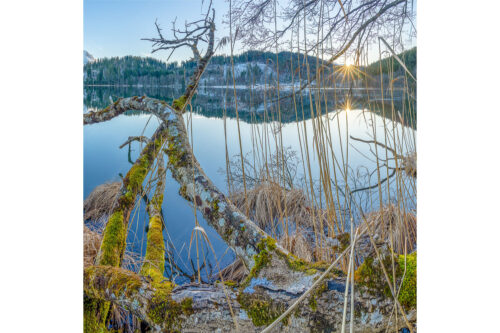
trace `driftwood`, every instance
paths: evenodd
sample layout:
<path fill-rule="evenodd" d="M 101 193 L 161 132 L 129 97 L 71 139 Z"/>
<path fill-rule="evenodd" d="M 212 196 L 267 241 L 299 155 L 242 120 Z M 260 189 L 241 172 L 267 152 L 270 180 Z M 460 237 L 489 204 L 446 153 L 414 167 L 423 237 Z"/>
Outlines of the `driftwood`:
<path fill-rule="evenodd" d="M 333 269 L 317 286 L 316 290 L 309 290 L 329 265 L 325 263 L 309 263 L 290 254 L 233 205 L 205 174 L 192 152 L 182 115 L 196 90 L 199 81 L 214 51 L 214 29 L 213 16 L 208 15 L 193 28 L 204 33 L 200 35 L 190 34 L 178 43 L 187 43 L 193 50 L 198 66 L 184 94 L 171 105 L 163 101 L 144 96 L 119 99 L 103 110 L 84 114 L 84 126 L 110 120 L 129 110 L 139 110 L 151 113 L 162 121 L 123 180 L 117 198 L 108 220 L 95 264 L 84 269 L 84 326 L 86 332 L 107 331 L 106 322 L 111 302 L 128 311 L 155 331 L 169 331 L 180 330 L 186 332 L 228 331 L 257 332 L 270 324 L 307 291 L 307 298 L 275 327 L 274 331 L 288 330 L 294 332 L 321 331 L 333 332 L 340 331 L 342 320 L 346 278 L 342 272 Z M 217 283 L 213 285 L 191 285 L 176 286 L 163 276 L 165 250 L 162 229 L 163 222 L 160 212 L 163 197 L 165 172 L 162 163 L 164 153 L 168 155 L 168 165 L 173 177 L 180 185 L 180 195 L 191 202 L 230 247 L 250 272 L 239 286 Z M 412 330 L 411 322 L 416 321 L 416 310 L 402 307 L 395 297 L 382 293 L 379 288 L 357 286 L 355 294 L 354 326 L 357 332 L 374 332 L 407 327 Z M 138 274 L 122 268 L 128 222 L 147 175 L 156 170 L 157 174 L 156 190 L 148 205 L 149 221 L 145 262 Z M 385 274 L 384 261 L 390 251 L 381 251 L 385 247 L 366 237 L 366 228 L 361 234 L 360 242 L 369 242 L 378 255 L 370 269 L 376 271 L 379 264 Z M 197 47 L 199 41 L 207 42 L 207 50 L 202 57 Z M 157 25 L 160 38 L 153 40 L 159 45 L 171 45 L 161 34 Z M 350 244 L 341 254 L 348 253 Z M 378 268 L 378 277 L 383 276 Z"/>

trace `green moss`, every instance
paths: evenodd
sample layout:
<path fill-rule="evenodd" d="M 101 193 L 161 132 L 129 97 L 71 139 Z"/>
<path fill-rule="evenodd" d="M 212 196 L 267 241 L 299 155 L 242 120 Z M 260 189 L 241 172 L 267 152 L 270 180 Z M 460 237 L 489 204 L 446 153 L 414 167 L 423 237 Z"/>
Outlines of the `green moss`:
<path fill-rule="evenodd" d="M 238 283 L 232 280 L 228 280 L 224 281 L 224 284 L 229 287 L 234 288 L 238 286 Z"/>
<path fill-rule="evenodd" d="M 366 257 L 362 265 L 355 271 L 355 279 L 358 284 L 367 288 L 371 294 L 379 296 L 391 297 L 390 289 L 385 279 L 384 274 L 381 268 L 379 263 L 372 257 Z M 391 264 L 390 254 L 383 259 L 384 265 L 388 270 Z"/>
<path fill-rule="evenodd" d="M 103 332 L 98 329 L 105 326 L 102 318 L 106 318 L 109 309 L 102 305 L 110 304 L 99 300 L 105 297 L 104 292 L 113 294 L 117 296 L 122 295 L 129 296 L 134 293 L 140 293 L 143 281 L 139 275 L 120 268 L 107 266 L 93 266 L 85 269 L 85 290 L 90 291 L 90 294 L 95 295 L 96 299 L 85 298 L 84 303 L 84 310 L 86 332 Z M 179 302 L 174 301 L 171 296 L 172 291 L 175 285 L 169 281 L 162 279 L 160 280 L 152 280 L 151 285 L 155 290 L 147 309 L 146 313 L 152 322 L 162 327 L 167 331 L 174 331 L 180 329 L 183 320 L 182 315 L 188 316 L 194 313 L 192 298 L 186 298 Z"/>
<path fill-rule="evenodd" d="M 186 102 L 186 95 L 185 97 L 184 95 L 179 98 L 173 101 L 173 105 L 172 103 L 173 108 L 179 111 L 181 111 L 183 109 Z"/>
<path fill-rule="evenodd" d="M 134 164 L 129 171 L 127 177 L 128 182 L 127 183 L 127 188 L 129 191 L 136 192 L 140 189 L 148 171 L 149 163 L 148 158 L 149 157 L 145 155 L 140 158 L 139 163 Z"/>
<path fill-rule="evenodd" d="M 119 266 L 121 261 L 121 257 L 124 251 L 126 238 L 126 229 L 123 218 L 123 210 L 117 210 L 111 215 L 105 228 L 100 250 L 101 252 L 99 260 L 99 264 L 102 265 Z"/>
<path fill-rule="evenodd" d="M 417 256 L 416 252 L 406 256 L 406 273 L 400 290 L 398 299 L 403 307 L 407 309 L 416 308 L 417 300 Z M 405 268 L 405 256 L 400 254 L 399 259 L 399 266 L 401 271 L 404 272 Z"/>
<path fill-rule="evenodd" d="M 187 198 L 187 187 L 186 185 L 182 185 L 179 190 L 179 194 L 184 198 Z"/>
<path fill-rule="evenodd" d="M 245 293 L 241 293 L 236 297 L 241 306 L 246 312 L 248 316 L 252 319 L 253 324 L 256 326 L 262 326 L 271 324 L 277 318 L 285 311 L 285 306 L 282 304 L 274 301 L 270 298 L 263 295 L 249 294 Z M 283 323 L 288 323 L 287 318 L 285 318 Z"/>
<path fill-rule="evenodd" d="M 119 198 L 119 205 L 124 209 L 131 207 L 131 206 L 134 202 L 135 197 L 133 193 L 131 191 L 127 191 L 126 193 Z"/>
<path fill-rule="evenodd" d="M 186 166 L 187 163 L 186 163 L 185 159 L 186 153 L 183 151 L 177 148 L 177 145 L 175 141 L 175 138 L 171 137 L 172 138 L 169 138 L 168 148 L 164 149 L 169 158 L 169 164 L 175 167 L 179 167 Z"/>
<path fill-rule="evenodd" d="M 102 301 L 105 297 L 104 292 L 116 295 L 124 294 L 126 296 L 130 296 L 130 294 L 139 290 L 141 286 L 141 279 L 135 274 L 116 267 L 106 266 L 92 266 L 84 270 L 85 277 L 84 280 L 86 283 L 85 289 L 90 291 L 91 294 L 96 295 L 96 298 L 90 298 L 84 295 L 84 332 L 107 332 L 105 324 L 111 304 L 110 302 Z"/>
<path fill-rule="evenodd" d="M 219 215 L 219 207 L 218 205 L 219 201 L 218 199 L 214 199 L 210 204 L 210 208 L 205 208 L 205 212 L 208 216 L 208 217 L 211 221 L 215 221 L 218 219 Z M 226 231 L 226 239 L 228 239 L 231 235 L 233 231 L 232 229 L 228 228 Z"/>
<path fill-rule="evenodd" d="M 214 199 L 211 204 L 212 208 L 212 215 L 215 217 L 217 217 L 219 212 L 219 207 L 218 205 L 219 201 L 218 199 Z"/>
<path fill-rule="evenodd" d="M 317 309 L 317 302 L 316 298 L 319 297 L 328 289 L 326 283 L 322 283 L 320 287 L 319 287 L 314 291 L 312 293 L 309 300 L 309 305 L 313 311 L 316 311 Z"/>
<path fill-rule="evenodd" d="M 97 333 L 108 332 L 105 323 L 107 314 L 110 306 L 109 302 L 103 302 L 83 295 L 83 333 Z"/>
<path fill-rule="evenodd" d="M 192 305 L 193 301 L 192 298 L 189 297 L 184 299 L 181 302 L 181 307 L 184 314 L 189 315 L 193 314 L 194 312 Z"/>
<path fill-rule="evenodd" d="M 370 293 L 380 296 L 392 297 L 391 292 L 379 263 L 371 257 L 367 257 L 359 268 L 355 271 L 355 279 L 358 284 L 367 288 Z M 406 271 L 399 293 L 398 299 L 403 306 L 407 309 L 416 308 L 416 252 L 407 256 Z M 398 256 L 394 255 L 395 264 L 395 269 L 396 285 L 399 286 L 404 272 L 405 264 L 403 255 Z M 389 276 L 391 283 L 393 283 L 392 264 L 391 254 L 384 255 L 382 262 Z"/>
<path fill-rule="evenodd" d="M 151 277 L 154 281 L 160 281 L 163 279 L 164 269 L 165 247 L 162 229 L 162 222 L 160 216 L 154 216 L 150 219 L 147 237 L 147 246 L 146 250 L 145 261 L 141 269 L 141 275 L 147 276 Z"/>
<path fill-rule="evenodd" d="M 89 291 L 98 298 L 104 299 L 105 297 L 104 292 L 106 291 L 117 296 L 121 294 L 128 296 L 139 290 L 142 284 L 140 277 L 134 273 L 117 267 L 107 266 L 91 266 L 84 270 L 86 284 L 85 289 Z M 94 288 L 94 284 L 98 286 Z"/>
<path fill-rule="evenodd" d="M 160 194 L 154 195 L 149 204 L 150 206 L 151 204 L 158 213 L 161 209 L 164 197 L 164 193 Z M 158 186 L 162 186 L 159 184 L 155 185 Z"/>
<path fill-rule="evenodd" d="M 175 301 L 171 298 L 171 292 L 173 288 L 173 284 L 169 282 L 155 284 L 156 291 L 152 298 L 146 313 L 153 323 L 160 325 L 167 331 L 178 331 L 180 330 L 183 319 L 180 315 L 191 315 L 194 311 L 192 305 L 192 298 L 188 298 L 184 299 L 179 303 Z"/>
<path fill-rule="evenodd" d="M 271 237 L 266 237 L 260 241 L 257 245 L 259 252 L 254 258 L 255 263 L 249 274 L 241 285 L 244 287 L 248 286 L 252 278 L 257 277 L 260 270 L 269 263 L 273 252 L 283 259 L 284 259 L 290 269 L 302 272 L 308 275 L 314 275 L 327 269 L 329 265 L 328 263 L 322 262 L 311 263 L 299 258 L 292 254 L 286 254 L 278 249 L 276 245 L 276 240 Z M 331 273 L 332 275 L 345 275 L 340 271 L 334 268 Z"/>
<path fill-rule="evenodd" d="M 304 260 L 292 254 L 285 254 L 280 251 L 276 251 L 287 263 L 288 267 L 293 270 L 303 272 L 308 275 L 313 275 L 328 268 L 328 263 L 322 262 L 311 263 Z M 334 272 L 338 273 L 337 271 Z"/>
<path fill-rule="evenodd" d="M 254 265 L 251 270 L 249 275 L 246 278 L 242 284 L 242 288 L 248 286 L 252 278 L 257 277 L 260 270 L 264 267 L 270 262 L 271 258 L 271 252 L 276 249 L 276 241 L 270 237 L 265 238 L 261 239 L 257 246 L 259 253 L 254 256 Z"/>
<path fill-rule="evenodd" d="M 297 257 L 292 254 L 288 254 L 290 255 L 286 256 L 286 261 L 288 265 L 292 270 L 305 272 L 306 271 L 310 269 L 310 267 L 309 263 L 302 259 Z"/>
<path fill-rule="evenodd" d="M 227 227 L 224 232 L 223 239 L 227 241 L 228 241 L 233 233 L 233 229 L 229 227 Z"/>
<path fill-rule="evenodd" d="M 312 295 L 309 301 L 309 305 L 312 311 L 316 311 L 317 309 L 317 302 L 315 297 L 313 296 Z"/>
<path fill-rule="evenodd" d="M 119 206 L 125 211 L 130 209 L 134 202 L 137 194 L 140 190 L 143 182 L 148 172 L 152 162 L 155 159 L 162 144 L 164 136 L 158 136 L 155 141 L 147 144 L 144 150 L 144 154 L 133 165 L 123 180 L 126 191 L 119 199 Z"/>
<path fill-rule="evenodd" d="M 90 298 L 84 295 L 84 333 L 90 333 L 107 332 L 105 325 L 105 320 L 101 318 L 104 317 L 100 311 L 102 307 L 103 302 L 101 302 L 95 299 Z"/>

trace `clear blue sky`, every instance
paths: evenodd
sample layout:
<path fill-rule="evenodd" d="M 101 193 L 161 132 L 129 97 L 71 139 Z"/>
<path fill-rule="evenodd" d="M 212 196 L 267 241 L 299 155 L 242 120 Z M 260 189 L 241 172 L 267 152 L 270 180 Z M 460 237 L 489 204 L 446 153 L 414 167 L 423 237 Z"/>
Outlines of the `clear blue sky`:
<path fill-rule="evenodd" d="M 152 56 L 161 60 L 167 60 L 169 52 L 161 51 L 151 55 L 152 43 L 140 39 L 156 37 L 157 33 L 154 24 L 156 18 L 163 29 L 164 36 L 169 36 L 173 20 L 177 17 L 177 26 L 182 27 L 184 22 L 196 20 L 202 17 L 201 0 L 84 0 L 84 49 L 97 58 L 129 55 L 142 56 Z M 222 22 L 228 12 L 229 4 L 228 0 L 213 0 L 213 6 L 216 11 L 216 37 L 220 38 L 229 35 L 229 26 Z M 181 48 L 174 53 L 169 61 L 181 61 L 192 57 L 192 51 L 187 48 Z M 378 60 L 378 48 L 369 54 L 370 62 Z M 205 12 L 209 0 L 205 0 L 203 12 Z M 237 42 L 235 53 L 239 53 Z M 224 53 L 228 53 L 229 49 L 227 46 Z"/>
<path fill-rule="evenodd" d="M 84 48 L 96 58 L 131 55 L 142 56 L 149 56 L 151 52 L 151 43 L 147 41 L 141 41 L 141 38 L 156 37 L 157 35 L 154 23 L 156 18 L 163 29 L 164 35 L 168 35 L 166 31 L 172 27 L 172 21 L 177 17 L 177 24 L 183 24 L 185 20 L 190 21 L 201 18 L 201 0 L 84 0 Z M 216 36 L 221 37 L 229 34 L 226 26 L 222 24 L 223 15 L 227 15 L 229 4 L 223 0 L 214 0 L 214 6 L 216 13 Z M 189 49 L 185 48 L 177 50 L 170 60 L 185 60 L 193 55 Z M 152 56 L 159 59 L 166 60 L 169 52 L 159 51 Z M 207 0 L 204 5 L 206 9 Z"/>

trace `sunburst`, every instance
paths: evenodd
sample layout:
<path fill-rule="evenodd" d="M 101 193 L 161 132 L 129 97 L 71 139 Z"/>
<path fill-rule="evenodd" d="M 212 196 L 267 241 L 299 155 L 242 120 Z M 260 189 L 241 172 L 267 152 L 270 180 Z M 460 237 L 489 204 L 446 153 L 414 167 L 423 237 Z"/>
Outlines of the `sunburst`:
<path fill-rule="evenodd" d="M 351 81 L 351 82 L 357 79 L 361 79 L 364 76 L 370 78 L 371 78 L 366 72 L 362 71 L 359 67 L 354 64 L 353 64 L 351 60 L 347 59 L 344 65 L 340 66 L 336 69 L 335 68 L 334 74 L 339 74 L 342 78 L 341 83 L 344 84 L 346 80 Z"/>

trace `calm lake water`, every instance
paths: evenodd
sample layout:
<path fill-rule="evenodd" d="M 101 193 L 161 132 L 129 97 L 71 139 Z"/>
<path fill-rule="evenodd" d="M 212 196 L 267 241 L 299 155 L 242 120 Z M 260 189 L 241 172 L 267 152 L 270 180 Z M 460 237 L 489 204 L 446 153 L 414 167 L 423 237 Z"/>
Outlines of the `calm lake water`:
<path fill-rule="evenodd" d="M 402 103 L 395 108 L 401 112 L 396 123 L 381 116 L 381 96 L 375 92 L 352 92 L 352 102 L 348 110 L 333 111 L 329 113 L 332 147 L 340 164 L 343 159 L 348 161 L 348 185 L 353 190 L 377 183 L 376 163 L 370 150 L 375 151 L 373 145 L 351 140 L 346 145 L 346 139 L 349 135 L 366 140 L 373 140 L 373 126 L 375 126 L 377 140 L 383 142 L 388 141 L 393 148 L 392 131 L 396 132 L 396 145 L 398 153 L 415 152 L 416 127 L 405 125 L 415 123 L 416 116 L 403 111 L 404 96 L 397 97 Z M 84 199 L 97 186 L 103 183 L 120 180 L 120 174 L 125 175 L 130 168 L 128 148 L 118 149 L 129 136 L 142 135 L 151 136 L 158 125 L 157 119 L 146 114 L 132 112 L 107 122 L 84 126 Z M 200 88 L 198 95 L 193 101 L 193 146 L 195 155 L 205 172 L 222 192 L 227 193 L 226 175 L 220 171 L 225 169 L 225 151 L 224 122 L 221 117 L 224 109 L 225 88 Z M 192 207 L 178 193 L 179 185 L 168 173 L 163 209 L 166 224 L 165 237 L 169 242 L 168 247 L 178 266 L 189 273 L 193 271 L 188 259 L 190 237 L 195 224 Z M 273 126 L 263 120 L 264 105 L 272 112 L 272 105 L 265 104 L 262 93 L 239 89 L 238 94 L 243 155 L 252 152 L 252 138 L 257 127 L 261 131 L 271 131 Z M 102 87 L 86 87 L 84 94 L 84 112 L 104 107 L 117 98 L 138 95 L 145 95 L 170 101 L 179 94 L 179 90 L 174 88 Z M 129 250 L 144 255 L 146 242 L 145 226 L 148 219 L 143 204 L 134 211 L 127 242 Z M 283 145 L 295 151 L 300 160 L 300 145 L 293 104 L 284 102 L 280 106 L 283 117 Z M 199 213 L 198 220 L 207 233 L 222 268 L 236 258 L 215 231 L 205 221 Z M 228 100 L 226 104 L 228 119 L 226 120 L 229 157 L 239 154 L 237 123 L 234 117 L 234 101 Z M 378 189 L 357 192 L 353 195 L 357 202 L 361 202 L 362 210 L 368 211 L 379 206 Z M 315 180 L 319 181 L 319 171 L 317 157 L 313 149 L 313 131 L 311 119 L 306 119 L 312 173 Z M 416 208 L 414 187 L 407 185 L 405 192 L 407 199 L 407 210 Z M 376 114 L 362 110 L 368 101 L 379 101 Z M 297 104 L 303 103 L 305 114 L 310 116 L 308 96 L 306 91 L 301 101 L 296 100 Z M 393 198 L 398 189 L 396 177 L 392 177 L 389 182 L 390 194 Z M 133 143 L 131 157 L 134 161 L 140 152 L 140 143 Z M 330 104 L 337 98 L 337 105 L 346 105 L 345 97 L 327 96 Z M 299 180 L 304 174 L 301 160 L 296 174 Z M 210 254 L 206 258 L 216 272 L 214 256 Z M 191 250 L 191 257 L 195 262 L 196 252 L 194 243 Z M 388 138 L 384 137 L 384 123 L 391 134 Z M 381 170 L 381 180 L 387 175 L 387 170 L 384 166 Z M 387 203 L 390 199 L 385 189 L 382 200 Z M 175 283 L 183 283 L 187 279 L 176 276 Z M 394 160 L 389 160 L 388 166 L 394 167 Z M 339 187 L 344 189 L 344 181 L 339 181 Z M 385 155 L 385 150 L 379 149 L 379 154 Z M 227 98 L 231 98 L 233 93 L 230 89 Z M 386 107 L 388 114 L 391 107 Z M 205 253 L 211 252 L 205 248 Z"/>

